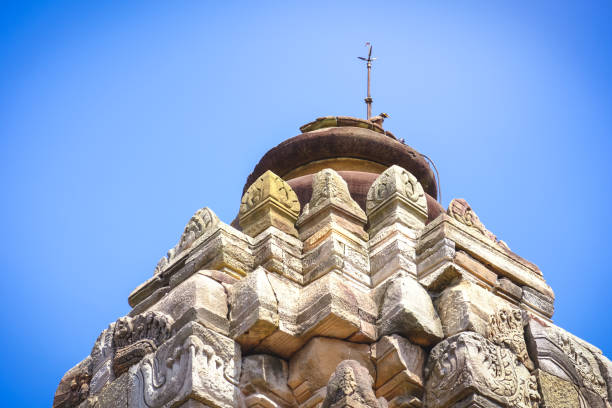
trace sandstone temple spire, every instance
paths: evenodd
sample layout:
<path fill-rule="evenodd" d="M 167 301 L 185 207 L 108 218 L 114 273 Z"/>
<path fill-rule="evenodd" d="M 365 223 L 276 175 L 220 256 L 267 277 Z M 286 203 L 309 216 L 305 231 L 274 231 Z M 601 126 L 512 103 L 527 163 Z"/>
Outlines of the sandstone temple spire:
<path fill-rule="evenodd" d="M 162 256 L 149 277 L 128 296 L 131 311 L 102 329 L 88 356 L 63 375 L 53 401 L 54 408 L 173 408 L 349 408 L 609 408 L 612 397 L 612 363 L 595 347 L 553 324 L 554 294 L 538 267 L 512 251 L 499 235 L 489 231 L 470 204 L 461 198 L 453 199 L 445 210 L 436 199 L 438 187 L 432 170 L 422 155 L 399 140 L 379 123 L 345 116 L 326 116 L 300 127 L 301 133 L 270 149 L 253 168 L 245 183 L 237 217 L 229 226 L 206 206 L 193 213 L 173 247 Z"/>

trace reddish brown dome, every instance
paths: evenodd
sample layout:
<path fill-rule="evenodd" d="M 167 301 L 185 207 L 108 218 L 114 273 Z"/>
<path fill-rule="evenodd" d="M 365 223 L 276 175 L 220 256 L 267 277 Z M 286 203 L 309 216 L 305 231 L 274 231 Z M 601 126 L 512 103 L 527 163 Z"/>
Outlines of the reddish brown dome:
<path fill-rule="evenodd" d="M 394 136 L 377 128 L 372 127 L 370 122 L 360 119 L 341 117 L 327 117 L 303 126 L 302 130 L 310 130 L 281 143 L 267 152 L 261 159 L 247 179 L 242 193 L 260 176 L 269 169 L 287 181 L 297 195 L 302 206 L 308 202 L 312 193 L 312 178 L 315 173 L 325 168 L 331 168 L 337 171 L 346 181 L 353 198 L 364 210 L 367 192 L 374 181 L 385 169 L 394 164 L 406 169 L 418 179 L 428 196 L 429 220 L 435 218 L 443 209 L 435 199 L 437 195 L 437 185 L 432 171 L 424 157 L 412 148 L 396 140 Z"/>

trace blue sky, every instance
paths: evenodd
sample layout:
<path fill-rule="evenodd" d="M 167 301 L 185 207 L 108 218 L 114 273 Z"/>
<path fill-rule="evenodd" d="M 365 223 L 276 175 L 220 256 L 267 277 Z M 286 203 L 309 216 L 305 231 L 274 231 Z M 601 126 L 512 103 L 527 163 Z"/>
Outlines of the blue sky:
<path fill-rule="evenodd" d="M 0 392 L 7 405 L 49 406 L 61 375 L 88 354 L 100 330 L 129 311 L 127 295 L 151 275 L 158 259 L 176 243 L 186 222 L 197 209 L 208 205 L 227 223 L 238 210 L 243 183 L 257 161 L 269 148 L 299 133 L 298 127 L 322 115 L 364 116 L 365 71 L 356 57 L 365 53 L 364 42 L 372 41 L 376 60 L 373 73 L 374 112 L 389 112 L 385 127 L 434 160 L 440 172 L 444 207 L 453 197 L 467 198 L 486 226 L 520 255 L 537 264 L 557 295 L 555 322 L 611 355 L 609 233 L 612 229 L 610 162 L 612 127 L 612 4 L 608 2 L 385 2 L 262 2 L 134 2 L 4 1 L 0 3 L 0 179 L 3 195 L 0 207 L 2 262 L 0 354 L 4 369 L 0 372 Z"/>

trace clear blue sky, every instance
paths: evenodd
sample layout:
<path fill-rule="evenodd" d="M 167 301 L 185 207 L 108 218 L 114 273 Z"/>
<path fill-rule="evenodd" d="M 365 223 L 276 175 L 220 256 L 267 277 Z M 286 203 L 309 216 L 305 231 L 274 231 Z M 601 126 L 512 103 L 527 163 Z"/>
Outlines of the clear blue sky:
<path fill-rule="evenodd" d="M 61 375 L 88 354 L 101 329 L 128 312 L 127 295 L 151 274 L 158 259 L 175 244 L 192 213 L 208 205 L 227 223 L 237 214 L 244 180 L 263 153 L 283 140 L 299 133 L 298 126 L 324 115 L 364 115 L 365 70 L 356 57 L 365 53 L 364 41 L 372 41 L 377 58 L 373 74 L 374 112 L 389 112 L 387 128 L 435 161 L 441 174 L 444 207 L 454 197 L 467 198 L 487 226 L 520 255 L 539 265 L 557 296 L 555 322 L 612 355 L 610 275 L 612 112 L 612 2 L 566 2 L 353 2 L 237 3 L 192 1 L 137 2 L 2 1 L 0 7 L 0 86 L 1 270 L 0 395 L 12 406 L 49 406 Z"/>

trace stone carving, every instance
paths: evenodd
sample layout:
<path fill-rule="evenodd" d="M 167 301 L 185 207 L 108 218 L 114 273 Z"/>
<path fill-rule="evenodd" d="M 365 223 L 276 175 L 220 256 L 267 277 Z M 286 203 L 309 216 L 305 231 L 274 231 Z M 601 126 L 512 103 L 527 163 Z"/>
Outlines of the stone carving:
<path fill-rule="evenodd" d="M 479 334 L 471 332 L 464 332 L 451 337 L 435 346 L 431 352 L 424 372 L 427 379 L 426 388 L 425 405 L 432 408 L 439 408 L 446 407 L 464 396 L 468 390 L 472 390 L 505 406 L 521 408 L 537 408 L 540 397 L 538 391 L 535 377 L 529 374 L 526 368 L 517 362 L 513 353 L 508 349 L 499 347 Z"/>
<path fill-rule="evenodd" d="M 366 218 L 365 214 L 356 202 L 352 199 L 346 182 L 338 173 L 331 169 L 325 169 L 315 174 L 313 181 L 313 192 L 310 202 L 305 205 L 302 214 L 298 220 L 298 225 L 304 219 L 317 213 L 326 206 L 333 205 L 337 206 L 362 219 Z"/>
<path fill-rule="evenodd" d="M 599 365 L 592 352 L 571 335 L 560 328 L 532 317 L 526 329 L 530 354 L 537 359 L 538 368 L 549 373 L 578 385 L 582 389 L 590 390 L 602 399 L 607 399 L 606 384 L 601 374 Z"/>
<path fill-rule="evenodd" d="M 383 172 L 375 181 L 370 188 L 367 195 L 366 208 L 368 214 L 395 195 L 406 199 L 413 203 L 418 208 L 427 214 L 427 207 L 425 195 L 423 188 L 414 175 L 397 165 L 393 165 Z"/>
<path fill-rule="evenodd" d="M 450 203 L 448 209 L 448 214 L 465 225 L 475 230 L 504 249 L 510 252 L 510 249 L 506 243 L 500 240 L 492 233 L 487 229 L 465 199 L 453 199 Z"/>
<path fill-rule="evenodd" d="M 300 205 L 296 194 L 284 180 L 272 172 L 268 170 L 253 183 L 247 190 L 242 199 L 239 213 L 243 215 L 251 211 L 267 197 L 272 197 L 286 208 L 297 216 L 300 210 Z"/>
<path fill-rule="evenodd" d="M 228 408 L 237 406 L 240 365 L 240 349 L 234 342 L 196 323 L 190 323 L 182 328 L 178 333 L 160 347 L 156 353 L 147 355 L 139 364 L 129 369 L 134 381 L 129 397 L 129 407 L 155 408 L 177 406 L 179 401 L 183 401 L 188 397 L 206 402 L 211 406 Z"/>
<path fill-rule="evenodd" d="M 90 384 L 90 394 L 93 395 L 97 394 L 104 386 L 115 378 L 112 368 L 112 361 L 114 354 L 114 350 L 112 345 L 112 341 L 115 327 L 115 323 L 113 321 L 99 336 L 94 345 L 90 354 L 92 359 L 92 378 Z"/>
<path fill-rule="evenodd" d="M 272 172 L 268 170 L 249 187 L 243 196 L 238 216 L 240 225 L 246 234 L 254 237 L 269 227 L 273 226 L 289 234 L 297 236 L 294 225 L 300 210 L 300 205 L 296 194 L 284 180 Z"/>
<path fill-rule="evenodd" d="M 126 316 L 119 319 L 116 323 L 113 340 L 113 346 L 115 350 L 115 354 L 113 360 L 113 370 L 116 377 L 127 371 L 129 367 L 137 363 L 146 355 L 153 352 L 167 339 L 171 336 L 171 327 L 173 322 L 171 318 L 159 312 L 149 312 L 133 317 Z"/>
<path fill-rule="evenodd" d="M 515 354 L 518 358 L 530 371 L 534 369 L 533 363 L 530 359 L 527 350 L 524 338 L 524 334 L 522 312 L 517 309 L 502 309 L 490 316 L 489 323 L 489 328 L 488 339 L 501 346 L 506 347 Z"/>
<path fill-rule="evenodd" d="M 220 221 L 214 212 L 210 209 L 206 207 L 196 211 L 187 224 L 181 236 L 177 245 L 169 250 L 166 256 L 162 257 L 155 268 L 154 275 L 156 275 L 164 271 L 177 256 L 192 246 L 195 241 L 213 231 Z"/>
<path fill-rule="evenodd" d="M 91 378 L 91 367 L 92 361 L 91 357 L 87 357 L 87 358 L 67 372 L 63 377 L 56 391 L 53 402 L 53 408 L 69 408 L 77 406 L 89 396 L 89 385 Z"/>
<path fill-rule="evenodd" d="M 340 340 L 323 337 L 314 337 L 305 346 L 292 357 L 289 363 L 289 373 L 288 384 L 292 389 L 298 403 L 302 404 L 328 383 L 330 377 L 340 362 L 350 359 L 357 361 L 362 365 L 374 376 L 375 370 L 370 358 L 370 347 L 365 344 L 358 344 Z"/>
<path fill-rule="evenodd" d="M 344 360 L 339 364 L 331 377 L 327 386 L 327 393 L 321 408 L 339 408 L 343 407 L 366 408 L 380 408 L 381 406 L 375 396 L 372 388 L 373 380 L 366 368 L 356 361 L 352 360 Z"/>

